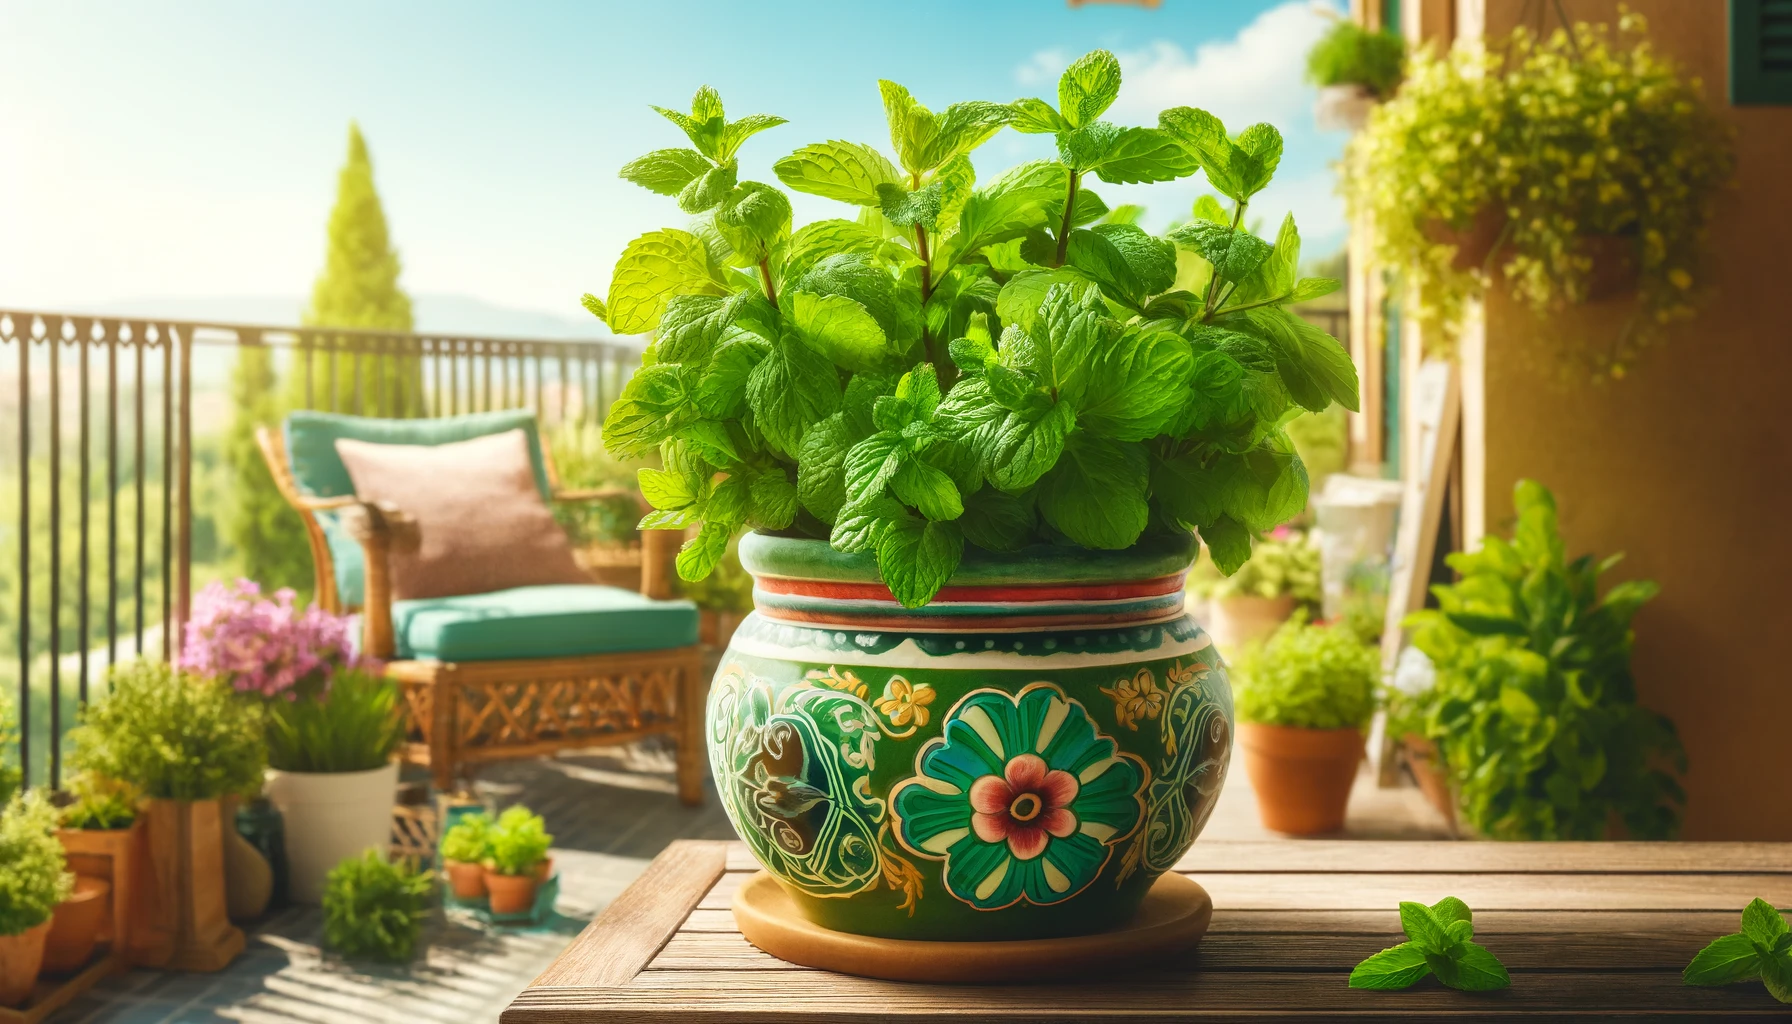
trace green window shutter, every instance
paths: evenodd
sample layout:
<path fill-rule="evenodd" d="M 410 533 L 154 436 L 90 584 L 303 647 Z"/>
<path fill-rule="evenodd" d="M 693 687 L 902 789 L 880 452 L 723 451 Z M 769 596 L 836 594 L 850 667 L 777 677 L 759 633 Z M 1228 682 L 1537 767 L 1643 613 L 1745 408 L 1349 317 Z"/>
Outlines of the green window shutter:
<path fill-rule="evenodd" d="M 1792 105 L 1792 0 L 1730 0 L 1730 102 L 1735 105 Z"/>

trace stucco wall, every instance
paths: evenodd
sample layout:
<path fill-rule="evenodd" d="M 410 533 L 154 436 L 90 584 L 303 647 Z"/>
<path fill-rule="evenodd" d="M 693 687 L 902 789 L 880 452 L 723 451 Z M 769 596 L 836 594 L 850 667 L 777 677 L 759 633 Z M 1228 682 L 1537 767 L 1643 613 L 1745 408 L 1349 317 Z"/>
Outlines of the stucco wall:
<path fill-rule="evenodd" d="M 1674 718 L 1691 758 L 1685 839 L 1792 839 L 1792 501 L 1792 107 L 1729 107 L 1726 100 L 1727 50 L 1726 5 L 1719 0 L 1627 0 L 1630 8 L 1648 16 L 1655 44 L 1705 80 L 1707 97 L 1737 126 L 1737 187 L 1722 199 L 1711 238 L 1715 294 L 1701 318 L 1646 355 L 1622 382 L 1564 385 L 1537 364 L 1534 320 L 1496 297 L 1487 306 L 1484 374 L 1486 524 L 1495 532 L 1510 529 L 1512 483 L 1524 476 L 1555 489 L 1571 553 L 1625 551 L 1629 556 L 1613 576 L 1658 580 L 1663 594 L 1638 617 L 1635 669 L 1644 703 Z M 1569 322 L 1590 337 L 1609 337 L 1623 311 L 1608 307 L 1577 310 Z M 1509 29 L 1524 0 L 1485 0 L 1489 36 Z M 1575 19 L 1611 20 L 1616 0 L 1567 0 Z"/>

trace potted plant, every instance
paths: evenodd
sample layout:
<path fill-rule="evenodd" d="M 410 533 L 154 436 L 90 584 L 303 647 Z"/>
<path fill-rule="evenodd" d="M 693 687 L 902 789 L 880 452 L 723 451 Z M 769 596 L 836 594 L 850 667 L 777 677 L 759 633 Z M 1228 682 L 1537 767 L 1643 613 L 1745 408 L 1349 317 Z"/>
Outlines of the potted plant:
<path fill-rule="evenodd" d="M 1552 494 L 1534 481 L 1521 481 L 1514 490 L 1518 519 L 1511 541 L 1489 536 L 1477 552 L 1448 556 L 1461 581 L 1432 588 L 1440 607 L 1408 616 L 1413 643 L 1434 665 L 1435 681 L 1418 694 L 1400 697 L 1390 711 L 1390 728 L 1428 740 L 1439 753 L 1461 820 L 1474 831 L 1494 839 L 1605 839 L 1615 823 L 1632 839 L 1667 839 L 1677 830 L 1685 797 L 1678 777 L 1685 772 L 1685 755 L 1670 721 L 1638 705 L 1630 664 L 1633 615 L 1659 591 L 1650 581 L 1626 581 L 1598 594 L 1598 577 L 1619 559 L 1566 558 Z"/>
<path fill-rule="evenodd" d="M 54 909 L 72 893 L 73 877 L 66 872 L 63 851 L 54 836 L 55 812 L 40 793 L 15 794 L 0 811 L 0 1007 L 18 1007 L 29 998 L 38 975 Z"/>
<path fill-rule="evenodd" d="M 132 785 L 143 793 L 148 867 L 143 913 L 130 935 L 134 963 L 206 972 L 223 968 L 243 947 L 243 933 L 229 924 L 225 897 L 223 796 L 258 786 L 266 759 L 260 708 L 240 701 L 223 685 L 182 672 L 167 664 L 141 659 L 114 667 L 108 674 L 108 692 L 82 708 L 80 724 L 70 735 L 75 768 Z"/>
<path fill-rule="evenodd" d="M 86 964 L 100 941 L 108 938 L 117 950 L 127 946 L 143 828 L 137 827 L 140 793 L 131 785 L 84 772 L 71 777 L 66 787 L 66 802 L 58 810 L 60 826 L 57 835 L 75 879 L 74 893 L 57 908 L 46 945 L 43 971 L 53 974 L 74 972 Z"/>
<path fill-rule="evenodd" d="M 347 956 L 405 963 L 412 959 L 423 920 L 427 915 L 432 882 L 428 873 L 390 862 L 378 850 L 370 849 L 358 856 L 347 858 L 329 872 L 322 901 L 325 946 Z"/>
<path fill-rule="evenodd" d="M 1207 600 L 1205 623 L 1215 642 L 1225 652 L 1236 652 L 1269 636 L 1298 610 L 1315 615 L 1321 604 L 1321 551 L 1306 532 L 1280 527 L 1258 539 L 1250 561 L 1230 576 L 1222 576 L 1203 558 L 1190 588 Z"/>
<path fill-rule="evenodd" d="M 514 915 L 528 912 L 534 905 L 537 886 L 551 874 L 552 861 L 548 856 L 553 836 L 546 832 L 544 819 L 518 804 L 505 810 L 490 829 L 487 855 L 485 860 L 484 885 L 489 896 L 491 913 L 498 915 Z"/>
<path fill-rule="evenodd" d="M 466 901 L 486 897 L 483 862 L 490 856 L 492 820 L 483 811 L 463 815 L 444 833 L 440 851 L 453 896 Z"/>
<path fill-rule="evenodd" d="M 729 122 L 715 90 L 699 89 L 688 112 L 663 111 L 691 144 L 644 155 L 621 172 L 699 218 L 696 230 L 651 231 L 625 248 L 604 298 L 583 301 L 616 332 L 655 338 L 606 419 L 604 441 L 620 457 L 659 451 L 662 467 L 639 472 L 649 528 L 690 531 L 676 567 L 686 581 L 706 578 L 744 526 L 739 557 L 755 581 L 755 612 L 738 628 L 709 694 L 708 743 L 718 791 L 736 829 L 807 917 L 831 929 L 904 938 L 997 939 L 1095 932 L 1124 922 L 1193 840 L 1216 797 L 1229 749 L 1231 700 L 1218 654 L 1182 609 L 1197 528 L 1223 573 L 1249 560 L 1254 536 L 1303 511 L 1308 482 L 1282 423 L 1298 407 L 1357 406 L 1355 370 L 1341 345 L 1287 308 L 1336 289 L 1337 281 L 1298 278 L 1299 236 L 1291 218 L 1268 240 L 1246 228 L 1250 200 L 1272 180 L 1283 141 L 1266 123 L 1232 134 L 1211 114 L 1187 107 L 1164 111 L 1152 127 L 1102 121 L 1120 86 L 1118 59 L 1096 50 L 1065 70 L 1055 101 L 959 102 L 934 112 L 894 81 L 880 84 L 895 159 L 859 142 L 814 142 L 773 164 L 784 186 L 844 203 L 839 217 L 796 227 L 785 191 L 738 178 L 741 145 L 783 120 L 758 114 Z M 1210 187 L 1183 224 L 1158 238 L 1110 211 L 1094 185 L 1184 179 L 1203 168 Z M 1003 128 L 1054 136 L 1059 159 L 1030 162 L 980 184 L 970 161 L 977 147 Z"/>
<path fill-rule="evenodd" d="M 1398 96 L 1374 110 L 1366 129 L 1352 140 L 1345 163 L 1345 192 L 1353 210 L 1370 217 L 1376 261 L 1400 269 L 1409 312 L 1449 333 L 1459 321 L 1464 302 L 1480 296 L 1498 274 L 1515 299 L 1544 318 L 1567 305 L 1634 291 L 1635 314 L 1611 345 L 1587 358 L 1596 374 L 1621 377 L 1639 349 L 1667 324 L 1694 314 L 1704 278 L 1700 244 L 1718 192 L 1733 170 L 1728 130 L 1702 99 L 1700 84 L 1652 49 L 1640 14 L 1623 13 L 1614 36 L 1607 27 L 1579 24 L 1541 39 L 1522 28 L 1501 42 L 1461 41 L 1444 57 L 1415 53 Z"/>
<path fill-rule="evenodd" d="M 1320 89 L 1315 111 L 1321 129 L 1362 129 L 1374 104 L 1390 98 L 1401 83 L 1405 51 L 1405 39 L 1395 31 L 1368 31 L 1347 18 L 1339 18 L 1328 32 L 1308 51 L 1307 80 Z"/>
<path fill-rule="evenodd" d="M 1282 626 L 1261 648 L 1252 650 L 1236 667 L 1239 742 L 1265 828 L 1303 836 L 1337 831 L 1343 827 L 1349 797 L 1364 750 L 1366 728 L 1376 708 L 1380 653 L 1346 627 L 1312 624 L 1298 618 Z"/>
<path fill-rule="evenodd" d="M 388 843 L 399 768 L 393 756 L 405 735 L 397 684 L 377 674 L 377 664 L 356 656 L 350 643 L 351 621 L 316 608 L 298 612 L 291 590 L 281 590 L 269 601 L 252 581 L 238 580 L 232 587 L 214 582 L 198 598 L 180 658 L 182 666 L 225 682 L 239 693 L 263 698 L 268 758 L 267 797 L 283 818 L 292 899 L 308 904 L 320 902 L 327 873 L 345 858 Z"/>

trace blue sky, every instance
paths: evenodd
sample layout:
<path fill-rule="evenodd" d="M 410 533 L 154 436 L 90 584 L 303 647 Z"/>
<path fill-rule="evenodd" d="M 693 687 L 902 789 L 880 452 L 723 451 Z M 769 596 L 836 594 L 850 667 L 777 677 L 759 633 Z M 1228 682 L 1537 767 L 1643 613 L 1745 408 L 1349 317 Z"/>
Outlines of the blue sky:
<path fill-rule="evenodd" d="M 632 236 L 685 219 L 670 202 L 617 179 L 616 168 L 640 153 L 683 141 L 647 104 L 684 107 L 698 84 L 716 85 L 731 113 L 774 112 L 792 123 L 754 138 L 742 154 L 743 176 L 771 182 L 770 162 L 807 142 L 838 137 L 888 147 L 875 79 L 895 78 L 935 109 L 957 99 L 1054 95 L 1057 69 L 1083 51 L 1104 46 L 1120 54 L 1127 78 L 1111 120 L 1150 124 L 1161 107 L 1186 103 L 1211 109 L 1235 129 L 1258 119 L 1276 123 L 1289 139 L 1280 179 L 1254 208 L 1271 224 L 1292 207 L 1314 256 L 1342 244 L 1342 214 L 1328 172 L 1343 136 L 1316 132 L 1301 66 L 1325 19 L 1306 0 L 1165 0 L 1157 10 L 1096 4 L 1072 9 L 1062 0 L 939 0 L 729 3 L 652 1 L 645 3 L 17 3 L 0 6 L 0 239 L 0 303 L 33 307 L 223 296 L 305 294 L 321 262 L 324 226 L 350 118 L 362 124 L 412 292 L 466 295 L 499 305 L 578 316 L 578 293 L 604 290 L 613 260 Z M 1167 186 L 1099 187 L 1106 199 L 1146 204 L 1149 227 L 1183 215 L 1201 186 L 1196 179 Z M 973 157 L 983 177 L 1048 152 L 1049 139 L 1002 133 Z M 798 196 L 797 221 L 840 215 L 840 205 Z"/>

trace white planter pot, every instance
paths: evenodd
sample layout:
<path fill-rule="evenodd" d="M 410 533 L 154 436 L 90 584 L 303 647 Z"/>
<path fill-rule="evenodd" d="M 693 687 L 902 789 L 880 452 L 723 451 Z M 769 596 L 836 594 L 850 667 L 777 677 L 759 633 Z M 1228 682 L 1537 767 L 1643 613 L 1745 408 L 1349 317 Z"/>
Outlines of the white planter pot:
<path fill-rule="evenodd" d="M 399 767 L 396 762 L 368 771 L 337 773 L 309 773 L 268 770 L 267 797 L 284 818 L 285 843 L 290 870 L 292 900 L 313 905 L 321 902 L 326 876 L 341 861 L 376 847 L 383 855 L 389 846 Z"/>
<path fill-rule="evenodd" d="M 1354 132 L 1360 130 L 1366 123 L 1370 112 L 1377 103 L 1375 96 L 1365 87 L 1358 85 L 1336 85 L 1319 88 L 1315 109 L 1315 115 L 1319 128 L 1323 131 L 1348 130 Z"/>
<path fill-rule="evenodd" d="M 1239 656 L 1247 645 L 1265 639 L 1293 614 L 1296 605 L 1292 595 L 1284 594 L 1274 599 L 1240 595 L 1217 599 L 1210 602 L 1207 629 L 1223 657 L 1232 658 Z"/>

